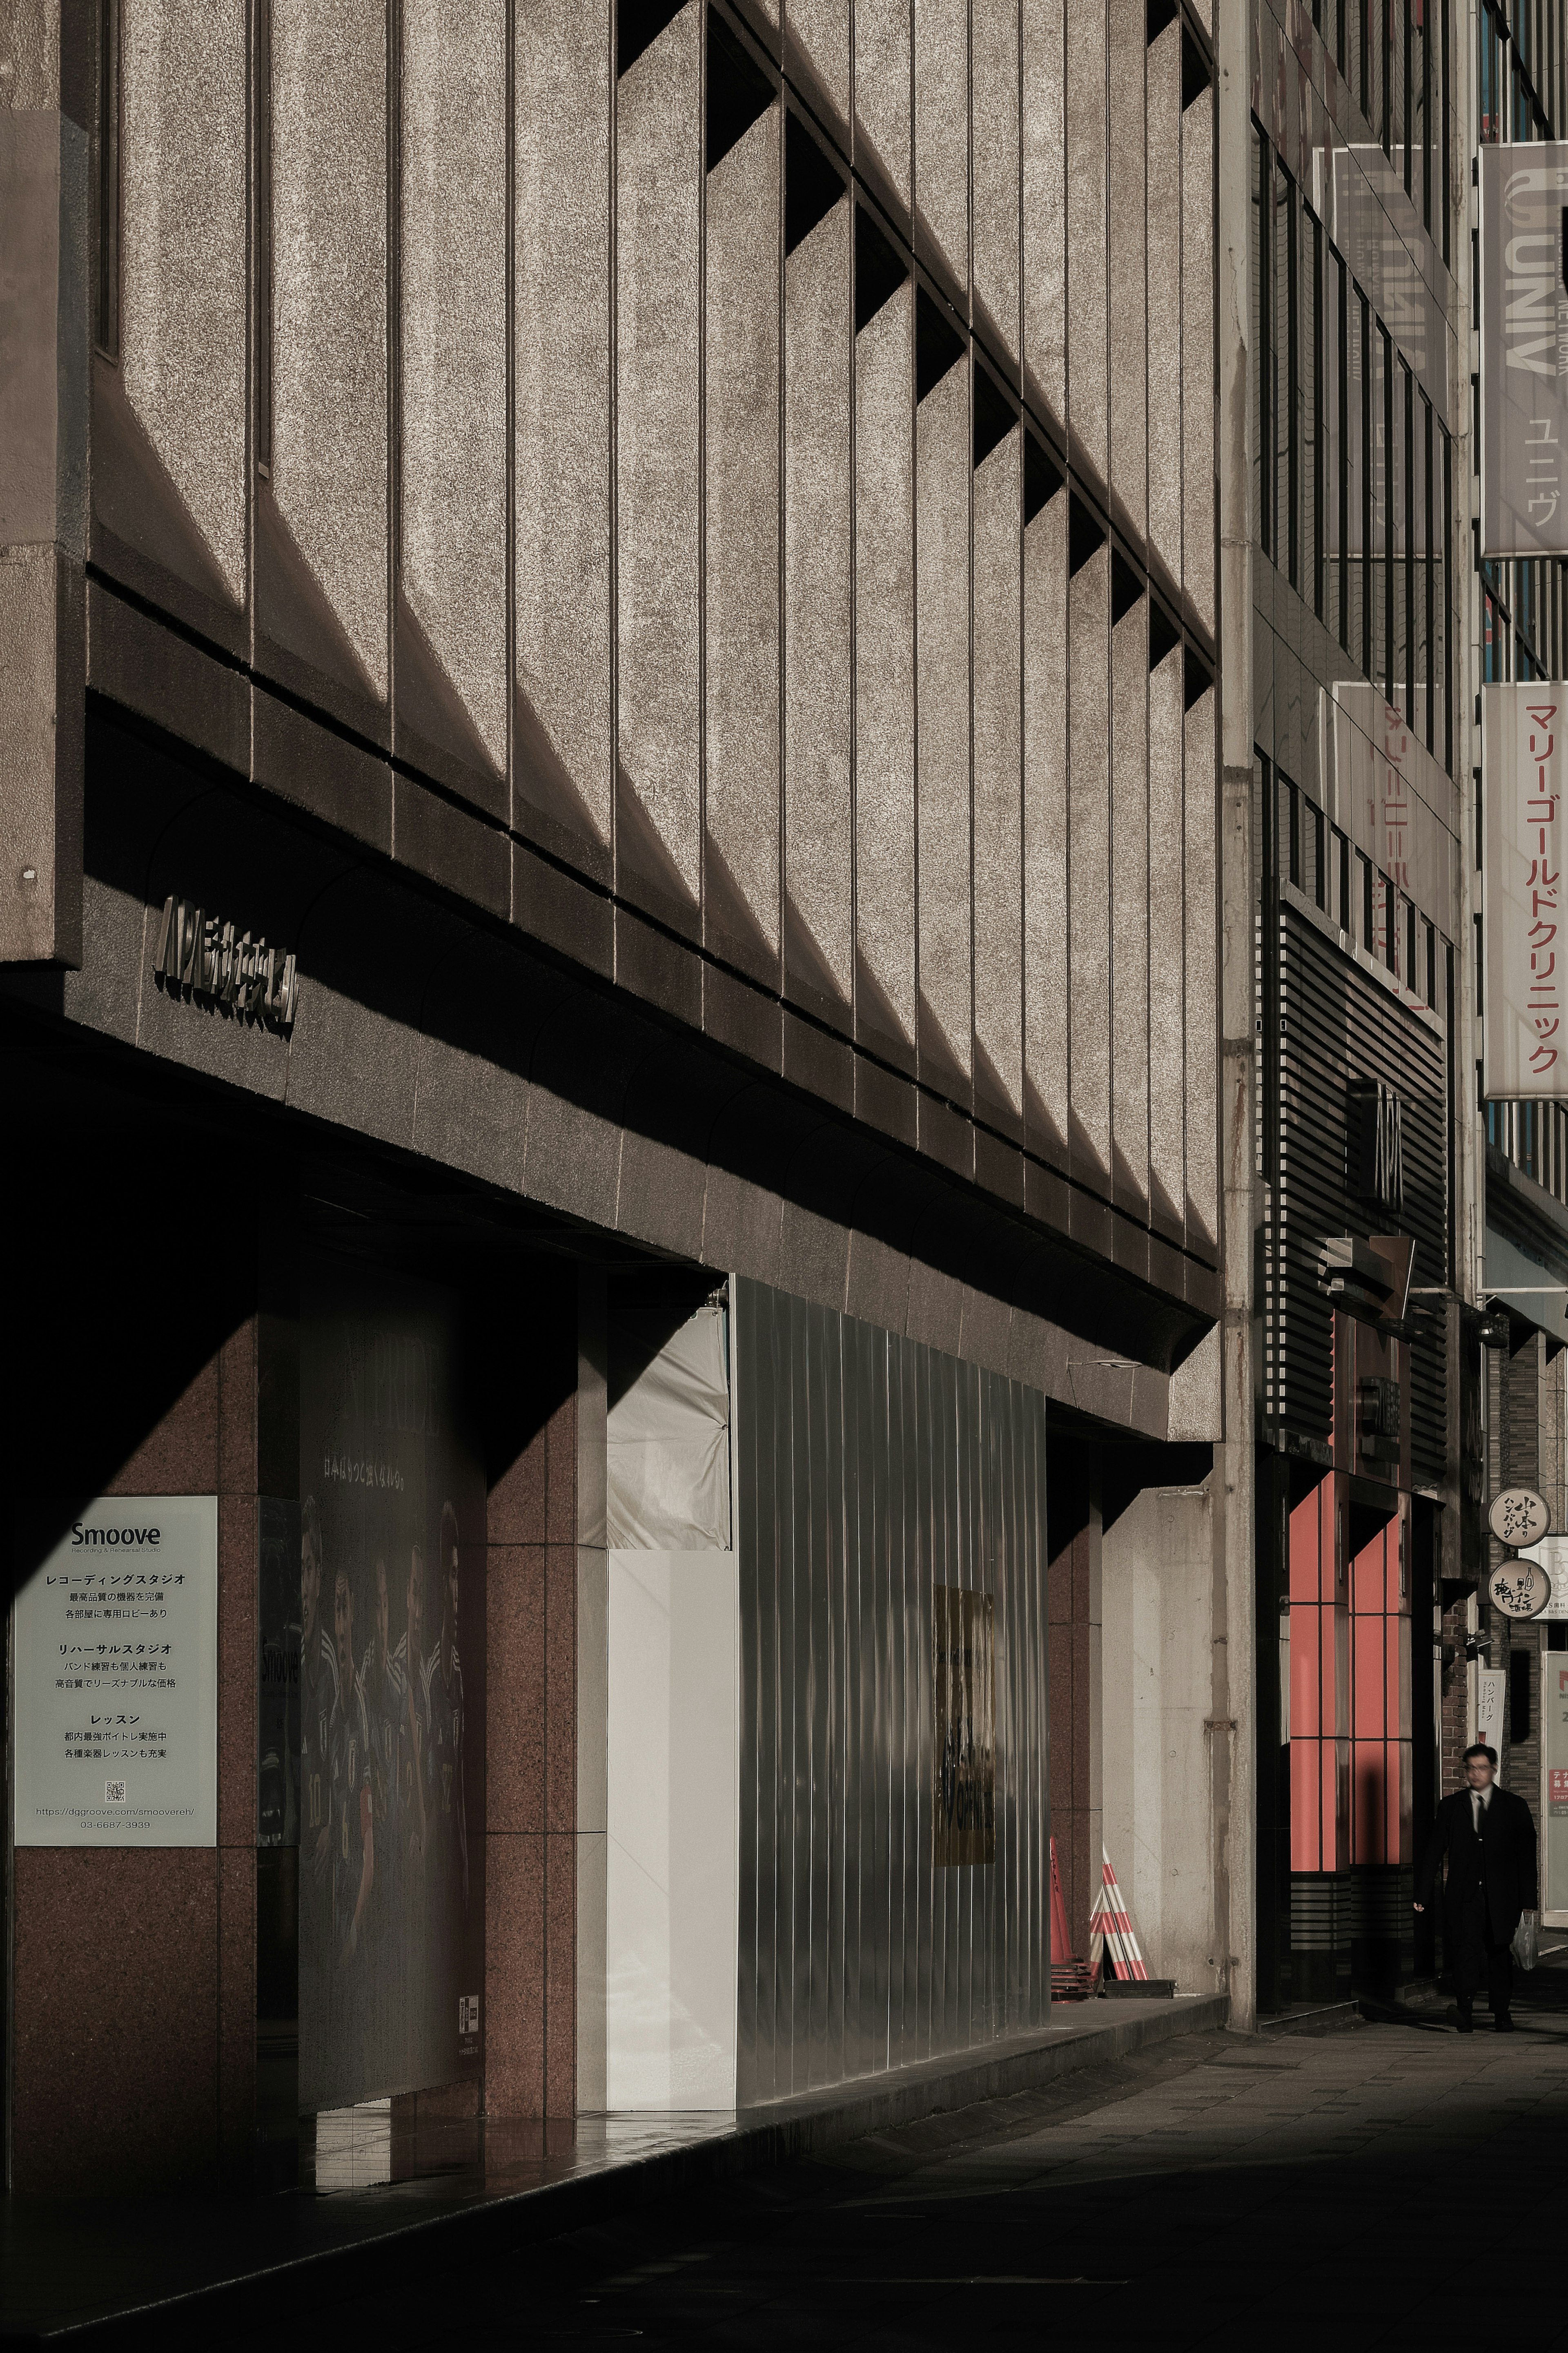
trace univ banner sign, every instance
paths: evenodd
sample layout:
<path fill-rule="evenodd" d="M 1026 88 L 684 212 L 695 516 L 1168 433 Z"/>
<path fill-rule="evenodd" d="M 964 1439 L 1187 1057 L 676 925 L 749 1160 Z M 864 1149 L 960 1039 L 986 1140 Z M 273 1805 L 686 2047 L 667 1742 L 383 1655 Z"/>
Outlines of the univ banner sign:
<path fill-rule="evenodd" d="M 1568 932 L 1562 918 L 1563 722 L 1568 713 L 1558 687 L 1537 683 L 1489 685 L 1483 690 L 1486 831 L 1485 900 L 1486 973 L 1483 1034 L 1485 1092 L 1491 1098 L 1568 1097 L 1568 1032 L 1563 1029 L 1568 956 Z"/>
<path fill-rule="evenodd" d="M 1483 145 L 1479 150 L 1481 284 L 1481 524 L 1483 557 L 1510 560 L 1568 554 L 1568 474 L 1564 474 L 1564 386 L 1568 370 L 1568 284 L 1564 283 L 1563 214 L 1568 203 L 1568 142 L 1538 142 L 1526 145 Z"/>

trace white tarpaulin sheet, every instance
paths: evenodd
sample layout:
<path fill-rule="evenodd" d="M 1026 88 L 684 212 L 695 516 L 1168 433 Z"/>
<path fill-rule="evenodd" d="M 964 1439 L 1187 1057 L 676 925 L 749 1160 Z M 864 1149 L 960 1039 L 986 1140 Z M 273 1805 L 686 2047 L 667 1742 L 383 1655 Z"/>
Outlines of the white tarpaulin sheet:
<path fill-rule="evenodd" d="M 670 1553 L 727 1548 L 730 1542 L 729 1385 L 724 1308 L 710 1302 L 674 1333 L 609 1410 L 607 1424 L 607 1535 L 611 1550 L 646 1547 Z"/>
<path fill-rule="evenodd" d="M 1568 934 L 1563 915 L 1564 702 L 1561 686 L 1535 682 L 1487 685 L 1483 690 L 1484 793 L 1486 819 L 1485 902 L 1484 1083 L 1489 1098 L 1568 1097 L 1568 1032 L 1563 1029 L 1568 995 Z"/>

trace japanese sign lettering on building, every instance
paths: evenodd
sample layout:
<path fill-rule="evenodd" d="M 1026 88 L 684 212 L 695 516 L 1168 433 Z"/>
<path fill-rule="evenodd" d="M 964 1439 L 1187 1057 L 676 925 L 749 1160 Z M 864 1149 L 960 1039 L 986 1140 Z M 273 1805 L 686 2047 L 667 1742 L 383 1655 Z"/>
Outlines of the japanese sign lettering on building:
<path fill-rule="evenodd" d="M 1486 957 L 1483 1031 L 1485 1092 L 1489 1097 L 1505 1099 L 1568 1096 L 1568 1034 L 1563 1029 L 1566 934 L 1563 928 L 1563 704 L 1558 689 L 1539 683 L 1489 685 L 1483 690 L 1483 735 L 1486 833 L 1484 881 Z"/>
<path fill-rule="evenodd" d="M 15 1838 L 18 1846 L 209 1847 L 216 1844 L 216 1635 L 217 1509 L 215 1496 L 100 1497 L 79 1511 L 16 1598 L 14 1615 Z"/>
<path fill-rule="evenodd" d="M 1568 477 L 1563 470 L 1565 372 L 1568 368 L 1568 292 L 1563 275 L 1563 216 L 1568 199 L 1568 143 L 1546 142 L 1520 145 L 1485 144 L 1479 150 L 1481 330 L 1481 523 L 1483 557 L 1503 559 L 1568 554 Z"/>

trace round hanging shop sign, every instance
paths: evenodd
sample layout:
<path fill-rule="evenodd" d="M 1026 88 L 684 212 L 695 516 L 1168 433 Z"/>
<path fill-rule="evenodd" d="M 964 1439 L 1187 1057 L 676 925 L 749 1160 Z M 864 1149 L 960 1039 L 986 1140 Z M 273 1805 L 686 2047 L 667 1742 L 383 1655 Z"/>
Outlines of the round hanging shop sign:
<path fill-rule="evenodd" d="M 1491 1575 L 1488 1589 L 1490 1602 L 1510 1620 L 1529 1620 L 1538 1617 L 1549 1605 L 1552 1596 L 1551 1579 L 1542 1566 L 1535 1559 L 1517 1558 L 1501 1564 Z"/>
<path fill-rule="evenodd" d="M 1514 1550 L 1533 1544 L 1548 1534 L 1552 1523 L 1548 1504 L 1538 1492 L 1524 1486 L 1512 1486 L 1500 1491 L 1491 1500 L 1488 1521 L 1493 1536 Z"/>

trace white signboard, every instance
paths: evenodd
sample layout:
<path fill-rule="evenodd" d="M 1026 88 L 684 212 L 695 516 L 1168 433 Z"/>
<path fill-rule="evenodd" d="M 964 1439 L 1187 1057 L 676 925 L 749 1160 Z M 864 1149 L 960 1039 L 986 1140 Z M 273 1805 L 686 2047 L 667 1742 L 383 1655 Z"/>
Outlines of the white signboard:
<path fill-rule="evenodd" d="M 1550 1577 L 1540 1562 L 1527 1556 L 1511 1557 L 1494 1569 L 1489 1581 L 1488 1592 L 1491 1603 L 1510 1619 L 1522 1620 L 1533 1620 L 1544 1613 L 1552 1595 Z"/>
<path fill-rule="evenodd" d="M 14 1615 L 15 1836 L 16 1845 L 56 1847 L 211 1847 L 216 1844 L 216 1668 L 217 1502 L 209 1496 L 100 1498 L 83 1510 L 16 1599 Z"/>
<path fill-rule="evenodd" d="M 1485 1092 L 1496 1100 L 1568 1097 L 1568 927 L 1563 926 L 1563 722 L 1568 713 L 1561 688 L 1536 683 L 1488 685 L 1483 690 L 1484 797 L 1486 808 L 1484 1059 Z"/>
<path fill-rule="evenodd" d="M 1477 1705 L 1475 1739 L 1501 1752 L 1507 1677 L 1504 1670 L 1482 1668 L 1477 1673 Z"/>
<path fill-rule="evenodd" d="M 1531 1546 L 1529 1554 L 1521 1556 L 1521 1559 L 1531 1558 L 1539 1562 L 1550 1578 L 1551 1593 L 1545 1606 L 1534 1614 L 1542 1621 L 1568 1620 L 1568 1535 L 1544 1537 Z"/>
<path fill-rule="evenodd" d="M 1568 476 L 1563 463 L 1568 434 L 1563 396 L 1568 380 L 1560 363 L 1568 309 L 1563 264 L 1563 213 L 1568 202 L 1568 144 L 1544 142 L 1521 145 L 1483 144 L 1480 150 L 1481 553 L 1487 560 L 1568 554 Z"/>
<path fill-rule="evenodd" d="M 1535 1545 L 1551 1530 L 1551 1509 L 1539 1492 L 1521 1484 L 1499 1491 L 1489 1503 L 1488 1517 L 1491 1533 L 1500 1542 L 1516 1549 Z"/>

